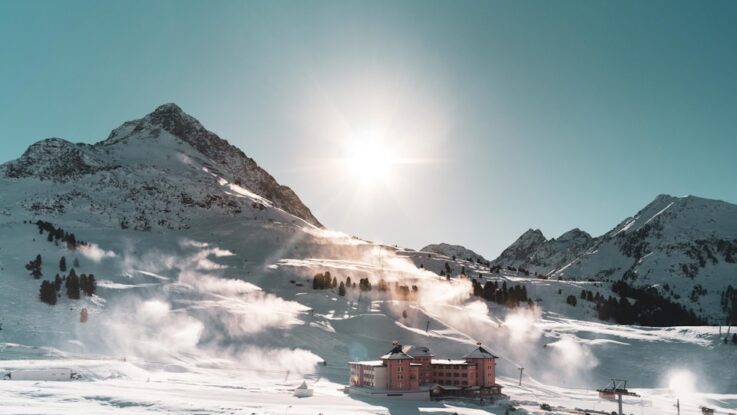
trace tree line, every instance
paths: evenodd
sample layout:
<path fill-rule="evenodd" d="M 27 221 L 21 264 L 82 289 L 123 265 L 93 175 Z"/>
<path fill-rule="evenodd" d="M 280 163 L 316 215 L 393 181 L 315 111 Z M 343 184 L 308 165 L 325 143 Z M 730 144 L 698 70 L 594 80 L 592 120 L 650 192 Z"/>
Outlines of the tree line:
<path fill-rule="evenodd" d="M 655 287 L 634 287 L 623 281 L 617 281 L 612 284 L 612 291 L 620 297 L 606 296 L 586 290 L 581 291 L 580 299 L 595 303 L 598 319 L 605 321 L 612 320 L 619 324 L 649 326 L 654 327 L 707 325 L 708 323 L 697 315 L 691 310 L 660 295 Z"/>
<path fill-rule="evenodd" d="M 39 299 L 43 302 L 50 305 L 56 304 L 59 297 L 61 297 L 61 291 L 63 286 L 68 299 L 80 299 L 82 294 L 89 296 L 96 294 L 97 282 L 93 274 L 85 274 L 77 275 L 76 271 L 74 267 L 79 267 L 79 261 L 75 258 L 73 262 L 73 266 L 69 271 L 68 275 L 60 275 L 58 272 L 53 280 L 43 280 L 39 289 Z M 43 275 L 41 271 L 42 259 L 40 253 L 35 259 L 30 261 L 26 266 L 34 278 L 38 279 Z M 66 257 L 62 256 L 59 262 L 59 270 L 64 273 L 67 269 Z"/>
<path fill-rule="evenodd" d="M 354 290 L 358 290 L 362 292 L 369 292 L 375 288 L 370 282 L 368 278 L 361 278 L 358 283 L 352 280 L 350 276 L 344 281 L 338 281 L 337 277 L 332 276 L 328 270 L 323 273 L 314 274 L 312 282 L 312 288 L 318 290 L 338 288 L 338 295 L 345 296 L 348 289 Z M 420 289 L 415 285 L 410 286 L 404 285 L 400 285 L 397 281 L 392 285 L 388 283 L 382 278 L 378 282 L 375 287 L 380 292 L 387 292 L 393 289 L 395 295 L 404 300 L 412 300 Z"/>
<path fill-rule="evenodd" d="M 41 235 L 42 234 L 47 231 L 47 240 L 58 244 L 60 241 L 66 244 L 67 248 L 71 250 L 76 250 L 81 245 L 85 245 L 85 241 L 79 241 L 73 233 L 67 232 L 62 227 L 57 227 L 49 222 L 39 220 L 35 223 Z"/>
<path fill-rule="evenodd" d="M 41 284 L 39 292 L 39 299 L 43 302 L 50 305 L 55 305 L 58 299 L 61 295 L 62 286 L 63 286 L 67 297 L 73 300 L 77 300 L 81 298 L 81 293 L 87 296 L 91 296 L 96 293 L 97 283 L 95 276 L 92 274 L 82 274 L 78 276 L 74 268 L 71 268 L 69 274 L 65 276 L 56 275 L 53 281 L 44 280 Z"/>
<path fill-rule="evenodd" d="M 487 281 L 483 286 L 476 279 L 472 279 L 473 295 L 483 298 L 488 301 L 493 302 L 509 307 L 518 307 L 521 303 L 525 303 L 529 306 L 533 306 L 534 302 L 528 297 L 525 285 L 518 285 L 508 288 L 506 281 L 502 282 L 501 286 L 495 281 Z"/>

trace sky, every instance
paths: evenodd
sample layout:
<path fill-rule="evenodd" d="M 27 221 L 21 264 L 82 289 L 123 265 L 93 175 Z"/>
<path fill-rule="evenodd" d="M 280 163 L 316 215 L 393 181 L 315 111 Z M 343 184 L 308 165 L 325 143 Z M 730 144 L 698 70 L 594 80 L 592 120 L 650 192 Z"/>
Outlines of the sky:
<path fill-rule="evenodd" d="M 31 143 L 51 136 L 89 144 L 103 139 L 122 122 L 142 117 L 161 104 L 174 101 L 206 127 L 242 149 L 283 184 L 290 185 L 325 226 L 361 237 L 416 249 L 439 242 L 462 244 L 492 259 L 528 228 L 540 228 L 548 238 L 578 227 L 596 236 L 605 232 L 661 194 L 692 195 L 737 202 L 737 2 L 623 1 L 283 1 L 0 1 L 0 163 L 17 158 Z M 372 161 L 381 162 L 381 174 L 365 174 Z"/>

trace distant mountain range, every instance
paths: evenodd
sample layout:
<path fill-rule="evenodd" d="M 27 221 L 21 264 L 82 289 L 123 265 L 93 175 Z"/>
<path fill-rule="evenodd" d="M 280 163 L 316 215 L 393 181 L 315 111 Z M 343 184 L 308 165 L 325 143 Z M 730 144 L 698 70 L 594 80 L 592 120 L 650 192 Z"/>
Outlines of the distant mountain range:
<path fill-rule="evenodd" d="M 539 229 L 528 230 L 491 262 L 491 266 L 514 271 L 528 272 L 539 277 L 612 282 L 622 280 L 633 286 L 655 288 L 663 296 L 686 306 L 701 315 L 707 316 L 716 322 L 725 314 L 728 300 L 724 298 L 729 286 L 737 287 L 737 205 L 693 196 L 679 197 L 660 195 L 632 217 L 627 218 L 605 234 L 595 237 L 577 228 L 569 231 L 557 238 L 547 239 Z M 444 252 L 464 252 L 465 248 L 455 247 Z"/>
<path fill-rule="evenodd" d="M 75 144 L 59 138 L 46 139 L 32 145 L 19 159 L 0 165 L 0 215 L 10 218 L 42 219 L 53 223 L 57 217 L 66 225 L 78 223 L 102 228 L 163 231 L 189 229 L 195 219 L 219 220 L 224 215 L 267 223 L 287 223 L 321 229 L 321 223 L 290 188 L 282 185 L 243 152 L 208 130 L 174 104 L 165 104 L 140 119 L 126 122 L 111 132 L 108 138 L 95 144 Z M 662 195 L 602 236 L 594 237 L 578 228 L 548 240 L 539 230 L 529 229 L 492 262 L 460 245 L 438 244 L 425 246 L 422 251 L 441 255 L 464 266 L 458 261 L 468 261 L 489 271 L 504 270 L 548 278 L 613 282 L 622 280 L 635 287 L 651 287 L 664 297 L 716 322 L 725 314 L 728 286 L 737 287 L 737 206 L 719 200 Z M 422 260 L 429 266 L 429 258 Z"/>

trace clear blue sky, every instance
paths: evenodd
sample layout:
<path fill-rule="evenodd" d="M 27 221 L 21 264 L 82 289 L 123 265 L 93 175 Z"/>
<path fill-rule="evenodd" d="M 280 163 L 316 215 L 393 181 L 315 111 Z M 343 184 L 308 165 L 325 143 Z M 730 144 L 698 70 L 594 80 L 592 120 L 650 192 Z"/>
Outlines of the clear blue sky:
<path fill-rule="evenodd" d="M 209 1 L 0 1 L 0 162 L 16 158 L 30 144 L 50 135 L 83 142 L 97 142 L 124 121 L 145 115 L 161 103 L 175 102 L 209 128 L 243 149 L 283 183 L 292 186 L 325 225 L 364 237 L 416 248 L 439 241 L 463 244 L 493 258 L 527 228 L 540 228 L 550 238 L 576 226 L 598 236 L 660 194 L 693 194 L 737 203 L 737 2 L 619 1 L 419 1 L 415 2 Z M 425 161 L 393 167 L 391 178 L 361 191 L 327 160 L 340 156 L 341 125 L 383 130 L 399 156 Z"/>

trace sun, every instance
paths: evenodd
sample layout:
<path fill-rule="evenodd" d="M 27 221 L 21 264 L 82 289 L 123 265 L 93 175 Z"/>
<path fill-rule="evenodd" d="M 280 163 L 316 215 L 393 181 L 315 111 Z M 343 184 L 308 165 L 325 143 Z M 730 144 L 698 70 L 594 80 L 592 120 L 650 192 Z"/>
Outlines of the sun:
<path fill-rule="evenodd" d="M 368 135 L 361 135 L 350 141 L 346 149 L 345 162 L 347 169 L 357 177 L 364 181 L 372 181 L 381 179 L 385 180 L 389 177 L 391 170 L 397 159 L 393 153 L 391 148 L 375 137 Z"/>

